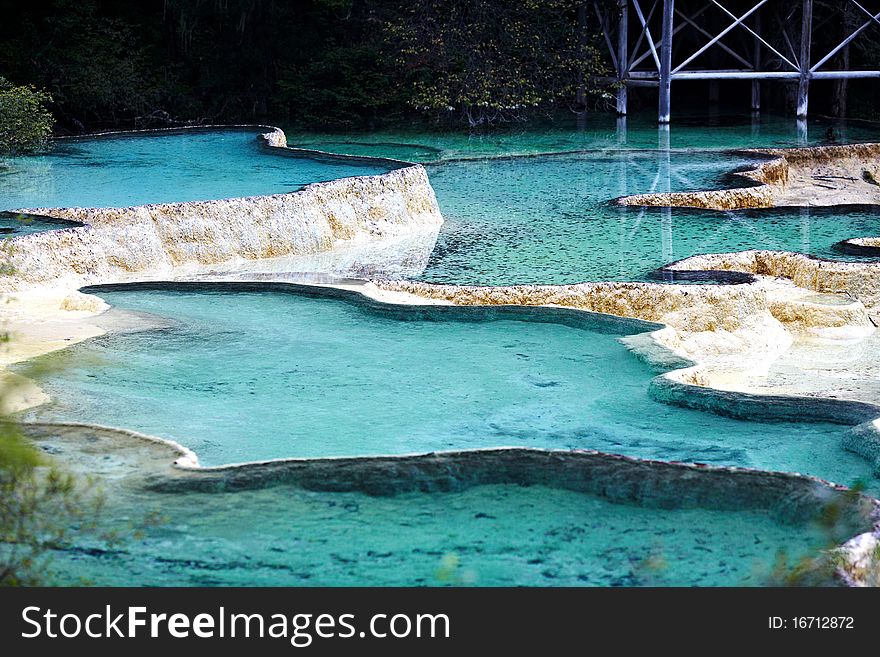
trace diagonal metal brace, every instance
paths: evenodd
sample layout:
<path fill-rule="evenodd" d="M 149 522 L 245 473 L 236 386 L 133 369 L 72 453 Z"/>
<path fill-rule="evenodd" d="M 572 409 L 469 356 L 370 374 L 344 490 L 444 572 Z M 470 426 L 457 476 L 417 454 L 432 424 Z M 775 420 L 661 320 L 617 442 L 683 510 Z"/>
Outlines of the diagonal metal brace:
<path fill-rule="evenodd" d="M 851 1 L 863 12 L 869 16 L 869 20 L 864 23 L 820 60 L 816 64 L 811 67 L 810 72 L 816 72 L 820 67 L 851 42 L 863 31 L 873 24 L 876 23 L 880 24 L 880 11 L 876 14 L 872 14 L 857 2 L 853 0 Z"/>

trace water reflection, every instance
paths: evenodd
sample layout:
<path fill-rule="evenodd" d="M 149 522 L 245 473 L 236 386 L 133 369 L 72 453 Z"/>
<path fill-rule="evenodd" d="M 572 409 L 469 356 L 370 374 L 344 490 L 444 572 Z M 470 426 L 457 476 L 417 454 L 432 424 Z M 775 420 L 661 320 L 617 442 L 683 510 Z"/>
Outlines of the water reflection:
<path fill-rule="evenodd" d="M 742 152 L 674 149 L 678 127 L 654 127 L 654 146 L 649 150 L 616 148 L 564 154 L 448 162 L 431 166 L 428 171 L 446 221 L 422 278 L 427 281 L 464 284 L 565 283 L 608 280 L 646 280 L 653 271 L 671 262 L 697 254 L 734 252 L 752 249 L 782 250 L 840 259 L 831 245 L 853 236 L 877 234 L 878 209 L 870 205 L 832 208 L 785 208 L 725 212 L 688 208 L 620 207 L 613 202 L 616 197 L 638 193 L 691 191 L 749 184 L 743 178 L 730 178 L 730 172 L 754 167 L 763 160 Z M 617 118 L 615 143 L 626 145 L 632 134 L 631 119 Z M 765 123 L 756 119 L 755 130 L 760 134 Z"/>

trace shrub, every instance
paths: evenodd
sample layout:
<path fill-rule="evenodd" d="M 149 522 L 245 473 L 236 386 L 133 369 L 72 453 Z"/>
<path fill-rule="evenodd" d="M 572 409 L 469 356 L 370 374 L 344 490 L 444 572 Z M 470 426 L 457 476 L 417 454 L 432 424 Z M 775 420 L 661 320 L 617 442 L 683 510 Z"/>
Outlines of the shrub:
<path fill-rule="evenodd" d="M 51 132 L 54 122 L 53 116 L 46 106 L 52 100 L 49 94 L 32 86 L 16 86 L 0 76 L 0 154 L 17 154 L 36 150 L 44 145 Z"/>

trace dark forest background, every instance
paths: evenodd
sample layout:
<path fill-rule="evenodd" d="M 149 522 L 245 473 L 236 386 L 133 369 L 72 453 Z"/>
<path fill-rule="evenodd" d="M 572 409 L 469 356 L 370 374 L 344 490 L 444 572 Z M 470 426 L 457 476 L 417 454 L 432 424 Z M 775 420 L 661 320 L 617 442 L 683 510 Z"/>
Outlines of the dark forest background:
<path fill-rule="evenodd" d="M 214 122 L 279 120 L 305 127 L 368 128 L 413 118 L 478 124 L 521 119 L 530 113 L 583 108 L 601 101 L 601 93 L 585 94 L 586 77 L 603 71 L 594 25 L 586 24 L 586 3 L 570 0 L 499 2 L 495 0 L 301 0 L 149 0 L 145 2 L 118 0 L 0 0 L 0 74 L 15 84 L 33 84 L 50 92 L 59 129 L 80 131 L 112 126 L 150 127 L 183 122 Z"/>
<path fill-rule="evenodd" d="M 0 0 L 0 75 L 17 85 L 31 84 L 50 93 L 57 131 L 90 131 L 104 128 L 159 127 L 183 123 L 276 122 L 308 129 L 371 129 L 402 122 L 473 127 L 610 108 L 614 90 L 597 82 L 599 77 L 612 72 L 592 3 L 579 0 L 165 0 Z M 850 85 L 850 114 L 875 115 L 874 80 Z M 880 49 L 875 38 L 858 40 L 851 66 L 878 65 Z M 705 105 L 706 92 L 694 82 L 675 97 Z M 816 94 L 810 110 L 830 111 L 819 104 L 832 94 Z M 792 100 L 767 94 L 768 104 L 784 105 Z M 654 105 L 634 94 L 632 104 Z M 834 30 L 827 30 L 829 40 L 838 36 Z"/>

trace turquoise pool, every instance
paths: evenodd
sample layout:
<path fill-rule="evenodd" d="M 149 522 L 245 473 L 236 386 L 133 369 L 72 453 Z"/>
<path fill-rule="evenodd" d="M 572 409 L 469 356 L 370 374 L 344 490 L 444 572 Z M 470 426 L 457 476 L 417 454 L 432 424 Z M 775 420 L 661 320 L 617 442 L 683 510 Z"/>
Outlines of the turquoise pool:
<path fill-rule="evenodd" d="M 722 177 L 728 170 L 747 164 L 743 159 L 716 153 L 674 153 L 614 152 L 444 164 L 428 168 L 445 220 L 428 266 L 419 278 L 431 282 L 492 285 L 535 283 L 550 284 L 611 280 L 645 280 L 654 269 L 691 255 L 739 251 L 756 248 L 795 251 L 839 260 L 841 256 L 830 249 L 835 242 L 855 236 L 874 235 L 880 230 L 880 210 L 871 207 L 782 209 L 728 212 L 703 210 L 621 207 L 610 204 L 613 198 L 642 191 L 678 191 L 723 187 Z"/>
<path fill-rule="evenodd" d="M 316 493 L 285 487 L 230 493 L 170 495 L 112 493 L 107 514 L 122 530 L 150 509 L 158 510 L 165 521 L 135 539 L 109 550 L 96 543 L 57 553 L 52 565 L 59 583 L 91 582 L 98 585 L 205 586 L 425 586 L 465 584 L 487 586 L 710 586 L 765 585 L 781 552 L 790 563 L 824 545 L 822 532 L 813 524 L 788 524 L 766 511 L 719 512 L 700 509 L 663 510 L 613 503 L 593 496 L 538 486 L 492 485 L 454 493 L 410 493 L 387 498 L 353 493 Z"/>
<path fill-rule="evenodd" d="M 659 147 L 686 150 L 719 150 L 749 147 L 789 147 L 801 145 L 820 145 L 827 142 L 829 128 L 833 128 L 835 140 L 841 143 L 873 141 L 879 137 L 876 127 L 810 119 L 805 140 L 798 132 L 796 122 L 792 117 L 763 114 L 753 121 L 747 116 L 699 114 L 678 117 L 669 130 L 658 129 L 655 114 L 633 114 L 619 122 L 612 114 L 598 113 L 590 115 L 579 125 L 575 119 L 501 129 L 486 133 L 450 133 L 407 130 L 352 134 L 340 133 L 299 133 L 287 130 L 289 144 L 338 153 L 376 155 L 426 162 L 541 154 L 589 150 L 631 150 L 654 151 Z"/>
<path fill-rule="evenodd" d="M 876 234 L 880 227 L 877 210 L 869 207 L 784 209 L 753 212 L 719 212 L 702 210 L 619 207 L 610 203 L 617 197 L 635 193 L 712 189 L 731 185 L 728 172 L 752 166 L 760 160 L 724 151 L 749 147 L 789 147 L 800 144 L 793 119 L 768 116 L 755 123 L 724 117 L 695 117 L 678 121 L 668 132 L 658 131 L 653 118 L 629 117 L 624 130 L 607 115 L 595 115 L 580 129 L 562 126 L 481 136 L 398 133 L 359 137 L 356 143 L 346 142 L 346 135 L 292 135 L 291 141 L 336 152 L 406 157 L 405 143 L 411 158 L 428 163 L 428 172 L 446 222 L 421 280 L 440 283 L 496 285 L 536 283 L 550 284 L 610 280 L 645 280 L 652 270 L 676 260 L 703 253 L 739 251 L 753 248 L 787 250 L 838 259 L 843 257 L 830 248 L 835 242 L 855 236 Z M 831 127 L 839 141 L 866 141 L 879 139 L 877 129 L 811 121 L 806 145 L 823 144 Z M 741 178 L 731 184 L 746 184 Z"/>
<path fill-rule="evenodd" d="M 87 207 L 125 206 L 149 203 L 204 200 L 295 191 L 307 184 L 351 176 L 381 173 L 389 170 L 387 165 L 275 156 L 262 149 L 257 139 L 259 130 L 212 130 L 58 141 L 49 154 L 5 159 L 0 170 L 0 210 L 70 206 Z"/>
<path fill-rule="evenodd" d="M 667 134 L 637 117 L 630 117 L 625 133 L 607 116 L 596 116 L 580 131 L 571 125 L 478 137 L 452 134 L 386 133 L 371 135 L 289 135 L 290 143 L 332 152 L 399 158 L 425 162 L 446 221 L 426 267 L 417 277 L 425 281 L 460 284 L 564 283 L 605 280 L 643 280 L 664 264 L 696 254 L 760 248 L 796 251 L 829 258 L 842 258 L 830 248 L 840 240 L 878 232 L 877 210 L 863 207 L 726 213 L 687 209 L 667 210 L 617 207 L 610 202 L 621 195 L 651 191 L 678 191 L 720 187 L 729 184 L 728 172 L 754 165 L 758 159 L 722 152 L 723 148 L 793 145 L 795 122 L 770 116 L 753 125 L 727 121 L 680 123 Z M 52 154 L 10 160 L 0 172 L 0 209 L 23 207 L 128 205 L 151 202 L 197 200 L 293 191 L 311 182 L 387 171 L 389 164 L 272 156 L 260 148 L 254 130 L 225 130 L 59 142 Z M 869 129 L 835 126 L 838 139 L 858 141 L 877 137 Z M 830 124 L 816 123 L 811 130 L 809 143 L 821 143 Z M 18 233 L 58 228 L 53 225 L 36 223 Z M 396 275 L 380 268 L 371 275 Z"/>
<path fill-rule="evenodd" d="M 805 473 L 848 485 L 859 479 L 875 484 L 870 463 L 840 447 L 846 427 L 836 425 L 745 422 L 655 402 L 648 397 L 648 383 L 656 373 L 629 352 L 617 339 L 621 334 L 643 331 L 652 325 L 622 322 L 619 328 L 577 311 L 566 311 L 554 321 L 579 322 L 580 327 L 547 322 L 544 314 L 526 309 L 523 318 L 468 321 L 470 311 L 446 307 L 437 318 L 406 321 L 408 310 L 392 307 L 373 309 L 360 303 L 279 292 L 192 292 L 147 290 L 99 292 L 115 308 L 135 312 L 154 329 L 111 333 L 43 358 L 52 374 L 39 382 L 55 401 L 34 412 L 35 419 L 84 421 L 128 428 L 173 439 L 195 450 L 205 466 L 276 458 L 400 454 L 506 446 L 596 450 L 650 459 L 695 462 Z"/>

